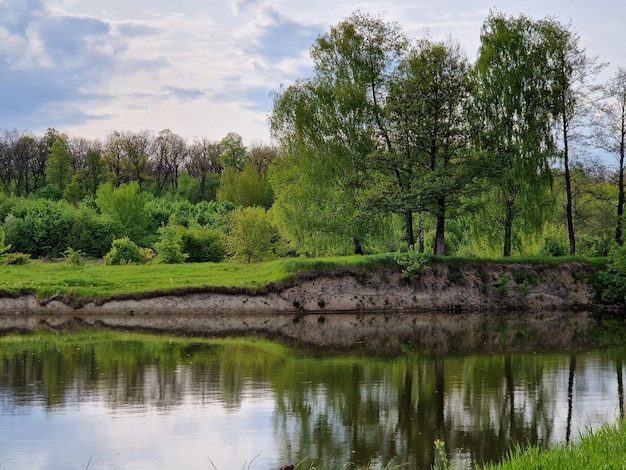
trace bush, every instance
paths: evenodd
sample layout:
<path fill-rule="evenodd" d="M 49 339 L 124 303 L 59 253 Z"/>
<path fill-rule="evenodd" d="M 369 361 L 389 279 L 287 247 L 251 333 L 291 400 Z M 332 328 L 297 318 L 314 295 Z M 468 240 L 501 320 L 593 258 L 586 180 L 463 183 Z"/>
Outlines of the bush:
<path fill-rule="evenodd" d="M 84 253 L 79 250 L 76 250 L 70 247 L 68 247 L 66 251 L 63 252 L 63 255 L 66 261 L 71 267 L 78 268 L 83 267 L 85 263 L 84 258 Z"/>
<path fill-rule="evenodd" d="M 596 295 L 601 302 L 609 304 L 617 304 L 622 305 L 626 303 L 626 246 L 616 248 L 611 251 L 609 261 L 605 270 L 598 272 L 593 281 L 593 284 L 596 291 Z"/>
<path fill-rule="evenodd" d="M 227 251 L 223 235 L 220 231 L 207 226 L 197 226 L 187 230 L 182 233 L 182 250 L 189 255 L 186 261 L 195 262 L 219 262 L 224 260 L 227 254 Z"/>
<path fill-rule="evenodd" d="M 7 265 L 22 265 L 30 263 L 30 255 L 23 253 L 7 253 L 0 256 L 0 264 Z"/>
<path fill-rule="evenodd" d="M 170 264 L 183 263 L 188 256 L 188 254 L 183 252 L 182 232 L 186 229 L 183 227 L 176 225 L 175 216 L 171 216 L 168 225 L 158 229 L 159 236 L 159 241 L 154 244 L 155 249 L 157 254 L 156 261 Z"/>
<path fill-rule="evenodd" d="M 395 262 L 400 266 L 404 268 L 401 274 L 401 278 L 405 280 L 417 280 L 426 269 L 427 257 L 422 253 L 411 251 L 408 252 L 399 252 L 394 255 Z"/>
<path fill-rule="evenodd" d="M 234 258 L 240 259 L 248 263 L 255 261 L 262 261 L 272 256 L 274 246 L 274 242 L 277 238 L 277 230 L 271 223 L 266 211 L 261 207 L 247 207 L 245 208 L 237 208 L 228 216 L 229 228 L 228 243 L 233 253 Z"/>
<path fill-rule="evenodd" d="M 129 237 L 123 237 L 125 238 L 113 240 L 111 249 L 104 257 L 105 264 L 110 265 L 116 265 L 136 263 L 142 263 L 142 251 Z"/>
<path fill-rule="evenodd" d="M 548 233 L 543 237 L 541 247 L 541 254 L 548 256 L 565 256 L 568 252 L 568 247 L 563 240 L 558 234 L 554 233 Z"/>

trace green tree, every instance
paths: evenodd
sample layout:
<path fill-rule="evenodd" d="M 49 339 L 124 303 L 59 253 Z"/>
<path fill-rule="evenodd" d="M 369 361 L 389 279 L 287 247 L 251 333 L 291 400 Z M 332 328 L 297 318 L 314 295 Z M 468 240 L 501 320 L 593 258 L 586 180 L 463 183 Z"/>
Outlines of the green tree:
<path fill-rule="evenodd" d="M 371 192 L 375 201 L 392 210 L 406 215 L 408 228 L 407 237 L 410 248 L 415 244 L 412 227 L 412 212 L 427 210 L 434 215 L 436 222 L 434 254 L 445 255 L 445 222 L 451 209 L 458 205 L 459 197 L 470 179 L 463 163 L 468 152 L 467 119 L 467 104 L 469 96 L 469 64 L 459 45 L 452 43 L 436 43 L 425 39 L 418 42 L 405 59 L 400 64 L 397 75 L 391 85 L 386 107 L 391 151 L 377 156 L 373 163 L 385 177 L 385 181 L 377 180 Z"/>
<path fill-rule="evenodd" d="M 116 186 L 133 181 L 137 182 L 140 186 L 149 180 L 148 170 L 149 158 L 154 140 L 150 132 L 144 131 L 137 133 L 121 133 L 116 131 L 109 135 L 105 141 L 102 158 L 105 170 L 106 180 Z"/>
<path fill-rule="evenodd" d="M 47 183 L 53 186 L 62 192 L 70 182 L 75 170 L 73 158 L 67 137 L 58 135 L 55 139 L 50 149 L 50 155 L 46 167 L 46 179 Z"/>
<path fill-rule="evenodd" d="M 207 201 L 215 199 L 218 186 L 219 186 L 219 176 L 223 169 L 221 165 L 221 152 L 219 144 L 205 139 L 196 139 L 190 146 L 187 159 L 185 163 L 185 167 L 189 175 L 197 180 L 199 184 L 200 199 Z"/>
<path fill-rule="evenodd" d="M 232 167 L 238 171 L 242 171 L 246 160 L 247 153 L 241 136 L 235 133 L 228 133 L 219 144 L 221 163 L 223 167 Z"/>
<path fill-rule="evenodd" d="M 273 109 L 270 121 L 273 134 L 281 143 L 290 163 L 299 162 L 290 171 L 299 166 L 307 168 L 308 174 L 298 177 L 311 181 L 310 186 L 317 186 L 321 197 L 326 197 L 323 207 L 343 220 L 342 235 L 351 237 L 355 253 L 363 254 L 362 242 L 372 224 L 372 218 L 364 217 L 357 201 L 359 192 L 364 189 L 368 177 L 367 156 L 375 150 L 379 142 L 374 128 L 384 134 L 383 102 L 389 80 L 396 62 L 407 43 L 398 25 L 356 11 L 350 17 L 331 28 L 329 33 L 319 38 L 312 46 L 311 53 L 314 63 L 314 77 L 299 81 L 275 95 Z M 289 197 L 277 191 L 296 193 L 290 185 L 276 186 L 272 183 L 279 205 Z M 306 207 L 305 200 L 300 206 Z"/>
<path fill-rule="evenodd" d="M 604 88 L 604 98 L 598 105 L 600 121 L 595 133 L 599 147 L 608 152 L 615 157 L 617 164 L 617 170 L 615 176 L 615 183 L 618 193 L 616 205 L 616 217 L 615 240 L 619 246 L 623 245 L 623 230 L 624 206 L 626 201 L 625 190 L 626 150 L 626 68 L 619 67 L 617 71 Z"/>
<path fill-rule="evenodd" d="M 261 261 L 271 256 L 273 249 L 273 243 L 276 238 L 276 230 L 272 225 L 265 209 L 258 207 L 247 207 L 245 208 L 237 208 L 228 216 L 228 232 L 227 241 L 232 251 L 234 258 L 243 260 L 248 263 L 255 261 Z"/>
<path fill-rule="evenodd" d="M 108 215 L 120 223 L 121 231 L 117 238 L 127 237 L 136 243 L 144 246 L 148 245 L 149 232 L 148 215 L 146 208 L 147 199 L 146 193 L 142 192 L 137 182 L 133 181 L 114 188 L 111 183 L 102 184 L 97 192 L 96 203 L 104 215 Z"/>
<path fill-rule="evenodd" d="M 594 96 L 597 89 L 590 81 L 601 71 L 605 64 L 598 64 L 596 57 L 588 57 L 584 49 L 579 44 L 580 40 L 579 35 L 568 26 L 563 25 L 554 20 L 541 21 L 541 33 L 546 37 L 549 44 L 548 53 L 550 60 L 554 113 L 557 119 L 558 138 L 564 172 L 566 196 L 566 203 L 565 208 L 569 242 L 569 254 L 576 255 L 576 232 L 575 232 L 571 169 L 573 145 L 581 140 L 584 135 L 581 130 L 586 124 L 585 118 L 592 109 L 591 105 L 595 100 Z"/>
<path fill-rule="evenodd" d="M 187 155 L 187 146 L 184 139 L 170 130 L 166 129 L 160 132 L 154 141 L 154 148 L 152 154 L 152 170 L 157 187 L 159 194 L 168 188 L 176 189 L 181 168 Z"/>
<path fill-rule="evenodd" d="M 503 230 L 503 256 L 511 256 L 516 220 L 523 217 L 523 222 L 531 224 L 535 229 L 541 227 L 544 198 L 551 183 L 549 159 L 557 153 L 553 132 L 554 125 L 553 94 L 549 59 L 550 45 L 542 29 L 542 24 L 523 16 L 511 17 L 492 11 L 483 25 L 478 59 L 475 66 L 475 81 L 474 100 L 476 113 L 472 119 L 477 140 L 481 152 L 483 169 L 491 182 L 491 192 L 501 207 L 499 222 Z"/>
<path fill-rule="evenodd" d="M 221 202 L 226 201 L 230 201 L 236 205 L 245 207 L 258 206 L 269 208 L 272 202 L 267 177 L 263 174 L 259 173 L 256 166 L 248 161 L 241 172 L 232 167 L 226 167 L 220 178 L 220 185 L 217 194 L 217 200 Z"/>
<path fill-rule="evenodd" d="M 156 261 L 171 264 L 183 263 L 188 257 L 188 253 L 183 253 L 183 238 L 184 228 L 176 223 L 176 215 L 171 215 L 167 225 L 158 229 L 159 240 L 153 245 L 157 254 Z"/>

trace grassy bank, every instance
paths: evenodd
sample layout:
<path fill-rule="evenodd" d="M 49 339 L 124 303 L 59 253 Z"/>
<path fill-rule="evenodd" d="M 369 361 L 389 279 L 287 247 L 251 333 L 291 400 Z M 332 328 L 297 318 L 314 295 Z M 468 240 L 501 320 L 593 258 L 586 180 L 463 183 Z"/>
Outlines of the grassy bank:
<path fill-rule="evenodd" d="M 544 452 L 536 447 L 515 451 L 500 464 L 483 466 L 481 470 L 524 470 L 533 469 L 572 470 L 585 469 L 589 470 L 604 469 L 626 469 L 626 423 L 623 421 L 614 426 L 606 426 L 594 433 L 589 433 L 581 437 L 579 441 L 568 446 L 561 445 Z"/>
<path fill-rule="evenodd" d="M 0 296 L 13 296 L 21 294 L 34 294 L 41 298 L 47 298 L 57 295 L 71 295 L 81 298 L 106 298 L 114 295 L 207 287 L 246 288 L 260 288 L 273 283 L 281 283 L 293 278 L 299 274 L 313 271 L 338 269 L 348 267 L 373 267 L 393 263 L 393 257 L 388 255 L 372 255 L 311 259 L 296 258 L 290 259 L 280 259 L 263 263 L 245 264 L 228 262 L 218 263 L 157 264 L 139 265 L 106 266 L 100 261 L 89 261 L 82 267 L 74 267 L 64 262 L 55 262 L 33 261 L 25 265 L 0 266 Z"/>
<path fill-rule="evenodd" d="M 201 288 L 261 288 L 270 284 L 285 282 L 300 274 L 316 271 L 355 267 L 369 269 L 387 265 L 395 265 L 393 253 L 379 255 L 332 257 L 311 259 L 299 258 L 279 259 L 261 263 L 245 264 L 230 262 L 212 263 L 159 264 L 107 266 L 100 260 L 91 260 L 79 268 L 62 261 L 55 262 L 35 260 L 25 265 L 0 265 L 0 296 L 13 296 L 23 294 L 34 294 L 42 299 L 58 295 L 70 295 L 76 298 L 98 299 L 124 294 L 137 294 L 149 292 Z M 521 263 L 530 265 L 555 266 L 560 263 L 583 262 L 598 268 L 607 260 L 575 257 L 553 258 L 516 258 L 482 259 L 450 257 L 426 257 L 427 263 L 446 263 L 451 265 L 496 263 Z"/>

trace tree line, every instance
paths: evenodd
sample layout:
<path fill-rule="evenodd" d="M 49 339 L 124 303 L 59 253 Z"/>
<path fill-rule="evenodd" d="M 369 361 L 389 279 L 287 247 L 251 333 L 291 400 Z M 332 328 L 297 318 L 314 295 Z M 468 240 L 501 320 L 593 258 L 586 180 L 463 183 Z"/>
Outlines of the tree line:
<path fill-rule="evenodd" d="M 615 209 L 609 216 L 615 243 L 622 245 L 624 143 L 626 115 L 626 73 L 622 68 L 605 87 L 594 83 L 605 64 L 587 55 L 571 25 L 564 25 L 552 18 L 538 20 L 491 11 L 482 27 L 477 60 L 471 64 L 458 42 L 407 38 L 398 24 L 358 11 L 316 40 L 311 49 L 314 74 L 276 92 L 270 125 L 284 152 L 271 181 L 276 195 L 275 210 L 290 223 L 289 236 L 305 247 L 313 230 L 333 229 L 350 235 L 357 254 L 392 213 L 402 218 L 407 246 L 414 247 L 417 225 L 419 250 L 424 251 L 424 234 L 431 231 L 433 253 L 441 256 L 451 251 L 447 246 L 454 230 L 461 231 L 461 242 L 476 244 L 473 251 L 484 252 L 497 245 L 502 256 L 534 250 L 530 238 L 543 234 L 566 232 L 567 253 L 577 254 L 577 234 L 604 236 L 606 231 L 585 226 L 594 215 L 586 212 L 590 196 L 581 194 L 581 188 L 598 176 L 582 156 L 594 147 L 617 156 L 618 171 L 597 181 L 591 192 Z M 606 177 L 615 182 L 618 194 L 602 194 Z M 315 209 L 298 216 L 304 200 L 310 202 Z"/>
<path fill-rule="evenodd" d="M 459 255 L 565 254 L 606 255 L 612 245 L 623 244 L 624 166 L 626 127 L 626 70 L 621 68 L 606 84 L 596 82 L 605 65 L 586 53 L 574 28 L 549 17 L 539 20 L 492 11 L 483 23 L 477 59 L 472 64 L 458 42 L 407 38 L 399 24 L 357 10 L 312 43 L 313 74 L 276 91 L 268 125 L 277 145 L 255 144 L 247 148 L 238 134 L 232 132 L 219 141 L 198 138 L 190 142 L 168 129 L 158 132 L 112 132 L 101 141 L 70 137 L 51 128 L 41 138 L 27 131 L 0 130 L 0 213 L 2 245 L 35 256 L 60 256 L 67 248 L 112 259 L 125 252 L 132 262 L 158 257 L 169 262 L 208 260 L 219 260 L 230 254 L 248 261 L 287 254 L 311 256 L 408 250 Z M 615 169 L 586 156 L 596 151 L 615 156 Z"/>

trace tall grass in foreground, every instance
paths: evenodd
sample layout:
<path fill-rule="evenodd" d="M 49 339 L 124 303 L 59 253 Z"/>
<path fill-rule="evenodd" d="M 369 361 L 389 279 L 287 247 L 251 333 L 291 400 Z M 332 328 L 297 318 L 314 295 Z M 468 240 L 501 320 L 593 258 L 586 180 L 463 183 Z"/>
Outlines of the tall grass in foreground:
<path fill-rule="evenodd" d="M 481 470 L 524 470 L 531 469 L 566 470 L 626 469 L 626 422 L 623 421 L 614 426 L 605 426 L 596 432 L 583 434 L 578 442 L 568 445 L 559 445 L 547 451 L 543 451 L 535 446 L 522 450 L 518 448 L 510 453 L 501 464 L 481 466 Z"/>

